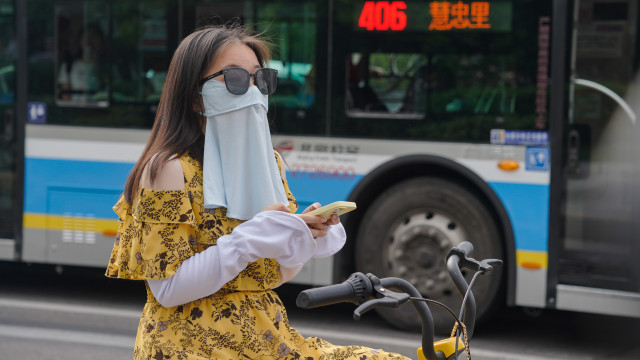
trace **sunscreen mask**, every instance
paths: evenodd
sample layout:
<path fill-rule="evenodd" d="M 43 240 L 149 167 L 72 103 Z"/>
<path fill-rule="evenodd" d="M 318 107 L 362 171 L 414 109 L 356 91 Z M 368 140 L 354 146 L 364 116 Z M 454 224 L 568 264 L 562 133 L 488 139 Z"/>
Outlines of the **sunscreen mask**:
<path fill-rule="evenodd" d="M 287 198 L 273 148 L 267 119 L 268 97 L 260 92 L 256 86 L 250 86 L 245 95 L 234 95 L 228 92 L 224 83 L 212 79 L 203 84 L 202 95 L 206 119 L 205 142 L 203 160 L 203 180 L 204 206 L 208 209 L 220 207 L 226 207 L 228 217 L 244 220 L 250 219 L 267 206 L 276 203 L 288 204 Z"/>

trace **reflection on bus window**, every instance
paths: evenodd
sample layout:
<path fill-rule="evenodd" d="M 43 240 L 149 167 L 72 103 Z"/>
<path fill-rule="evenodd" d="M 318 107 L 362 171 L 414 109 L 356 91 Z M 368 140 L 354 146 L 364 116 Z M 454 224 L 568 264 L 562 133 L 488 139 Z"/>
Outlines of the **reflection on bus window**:
<path fill-rule="evenodd" d="M 8 64 L 10 65 L 0 66 L 0 106 L 13 103 L 15 99 L 14 88 L 15 90 L 15 66 L 12 64 Z"/>
<path fill-rule="evenodd" d="M 523 78 L 518 79 L 516 63 L 513 57 L 504 55 L 488 56 L 481 54 L 438 54 L 430 55 L 399 53 L 351 53 L 347 60 L 347 73 L 346 110 L 350 117 L 421 119 L 426 117 L 434 121 L 462 124 L 496 122 L 500 124 L 507 122 L 515 126 L 521 127 L 531 120 L 530 116 L 523 117 L 523 114 L 533 114 L 535 101 L 535 84 Z"/>
<path fill-rule="evenodd" d="M 306 63 L 294 63 L 290 62 L 286 64 L 279 60 L 273 60 L 266 66 L 278 70 L 278 79 L 277 90 L 271 97 L 271 101 L 276 104 L 287 107 L 302 108 L 308 108 L 314 101 L 315 73 L 312 64 Z"/>
<path fill-rule="evenodd" d="M 425 102 L 426 86 L 425 78 L 427 61 L 425 56 L 420 54 L 377 53 L 368 54 L 352 53 L 347 59 L 347 74 L 348 72 L 346 111 L 351 116 L 365 116 L 386 115 L 392 117 L 400 117 L 423 118 L 425 111 L 424 106 Z"/>
<path fill-rule="evenodd" d="M 96 6 L 100 11 L 85 12 L 87 7 L 79 3 L 71 3 L 58 4 L 56 20 L 58 29 L 57 36 L 57 99 L 59 105 L 80 106 L 108 106 L 108 65 L 106 61 L 106 17 L 100 16 L 106 13 L 105 5 Z M 89 3 L 84 5 L 98 5 Z"/>
<path fill-rule="evenodd" d="M 309 108 L 315 101 L 315 65 L 316 49 L 315 45 L 317 32 L 317 16 L 315 4 L 311 2 L 295 3 L 285 2 L 287 3 L 261 4 L 256 7 L 256 19 L 258 32 L 265 31 L 275 40 L 278 48 L 268 66 L 278 70 L 278 83 L 276 92 L 270 96 L 269 102 L 279 107 L 301 109 Z"/>
<path fill-rule="evenodd" d="M 137 103 L 156 104 L 159 100 L 163 86 L 170 56 L 166 7 L 161 6 L 168 1 L 117 2 L 109 6 L 102 2 L 94 1 L 79 2 L 73 1 L 61 2 L 56 5 L 56 48 L 57 52 L 56 99 L 58 105 L 77 107 L 104 107 L 118 103 Z M 109 18 L 118 18 L 116 22 L 109 22 Z"/>
<path fill-rule="evenodd" d="M 112 58 L 111 72 L 112 76 L 112 101 L 118 103 L 137 103 L 156 104 L 160 98 L 172 52 L 169 42 L 169 29 L 166 5 L 172 1 L 137 1 L 135 2 L 120 2 L 113 5 L 114 17 L 121 20 L 113 24 L 112 44 L 111 48 Z"/>
<path fill-rule="evenodd" d="M 490 114 L 504 116 L 516 114 L 517 98 L 517 88 L 514 64 L 508 57 L 502 56 L 489 57 L 481 54 L 469 55 L 457 54 L 453 55 L 441 54 L 432 57 L 430 64 L 429 79 L 429 112 L 441 118 L 464 114 L 471 115 L 479 115 Z"/>

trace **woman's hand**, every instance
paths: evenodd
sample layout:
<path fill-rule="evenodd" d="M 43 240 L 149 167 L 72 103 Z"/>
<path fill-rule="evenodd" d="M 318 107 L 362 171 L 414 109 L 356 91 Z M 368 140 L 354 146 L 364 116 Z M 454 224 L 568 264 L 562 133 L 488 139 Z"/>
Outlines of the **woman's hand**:
<path fill-rule="evenodd" d="M 340 221 L 338 215 L 333 215 L 327 220 L 320 216 L 304 215 L 309 212 L 317 209 L 321 207 L 320 203 L 316 202 L 308 207 L 303 211 L 302 215 L 297 215 L 301 218 L 306 222 L 315 238 L 319 237 L 326 236 L 327 232 L 326 226 L 331 225 L 337 225 Z"/>
<path fill-rule="evenodd" d="M 326 226 L 339 224 L 340 222 L 338 215 L 333 215 L 326 221 L 322 216 L 306 215 L 309 211 L 311 211 L 321 207 L 321 204 L 316 202 L 305 209 L 302 214 L 293 214 L 304 221 L 309 228 L 314 238 L 322 237 L 327 235 L 327 231 Z M 264 208 L 262 211 L 281 211 L 290 213 L 290 209 L 283 203 L 275 203 Z"/>
<path fill-rule="evenodd" d="M 327 220 L 325 225 L 336 225 L 340 223 L 340 221 L 339 216 L 334 214 Z M 308 207 L 303 211 L 303 214 L 317 209 L 321 207 L 321 203 L 316 202 Z"/>
<path fill-rule="evenodd" d="M 276 203 L 268 206 L 263 209 L 262 212 L 267 211 L 281 211 L 285 212 L 290 213 L 290 210 L 288 206 L 282 203 Z"/>
<path fill-rule="evenodd" d="M 304 214 L 294 214 L 305 222 L 309 228 L 312 234 L 313 238 L 316 238 L 325 236 L 327 235 L 326 222 L 328 221 L 321 216 L 313 215 L 309 215 L 302 213 Z"/>

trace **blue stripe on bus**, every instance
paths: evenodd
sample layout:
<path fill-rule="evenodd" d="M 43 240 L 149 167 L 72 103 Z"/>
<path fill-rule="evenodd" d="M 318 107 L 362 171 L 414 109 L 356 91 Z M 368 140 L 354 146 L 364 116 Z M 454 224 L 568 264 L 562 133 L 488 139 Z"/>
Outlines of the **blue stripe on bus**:
<path fill-rule="evenodd" d="M 131 163 L 124 163 L 89 161 L 31 158 L 27 158 L 25 165 L 25 212 L 58 215 L 73 213 L 91 214 L 99 218 L 117 218 L 111 209 L 121 193 L 127 177 L 133 166 Z M 325 204 L 346 199 L 363 176 L 355 176 L 349 179 L 324 179 L 320 181 L 311 181 L 307 178 L 297 178 L 288 172 L 288 179 L 289 185 L 299 204 L 299 212 L 316 201 Z"/>
<path fill-rule="evenodd" d="M 74 213 L 90 214 L 99 218 L 117 218 L 111 209 L 121 193 L 128 175 L 134 164 L 127 163 L 31 158 L 27 158 L 25 165 L 25 212 L 58 215 Z M 323 179 L 319 181 L 314 181 L 307 178 L 298 178 L 288 172 L 288 179 L 289 185 L 299 204 L 299 211 L 303 210 L 312 203 L 319 202 L 324 205 L 335 201 L 346 200 L 363 176 L 357 175 L 347 179 Z"/>
<path fill-rule="evenodd" d="M 502 202 L 508 214 L 514 230 L 514 236 L 517 250 L 547 251 L 549 189 L 549 185 L 540 185 L 513 183 L 491 182 L 490 184 Z M 290 188 L 297 200 L 299 205 L 298 213 L 302 211 L 309 205 L 317 201 L 324 205 L 336 201 L 347 200 L 356 185 L 365 176 L 359 175 L 353 180 L 328 179 L 314 180 L 306 177 L 296 178 L 288 174 L 287 176 Z"/>
<path fill-rule="evenodd" d="M 520 184 L 514 183 L 491 182 L 490 185 L 501 200 L 510 218 L 514 232 L 516 249 L 521 250 L 544 251 L 548 251 L 548 245 L 549 185 Z"/>
<path fill-rule="evenodd" d="M 124 184 L 133 164 L 125 163 L 27 158 L 25 165 L 25 212 L 56 215 L 67 215 L 86 216 L 109 219 L 117 219 L 111 208 L 122 192 Z M 549 185 L 539 185 L 491 182 L 491 186 L 503 203 L 512 223 L 517 250 L 547 251 L 549 189 Z M 298 177 L 288 174 L 289 185 L 299 204 L 299 212 L 314 202 L 319 202 L 324 205 L 335 201 L 346 200 L 364 175 L 358 175 L 349 179 L 310 179 L 306 176 Z"/>
<path fill-rule="evenodd" d="M 73 214 L 80 216 L 92 216 L 98 218 L 117 218 L 112 208 L 122 192 L 127 177 L 133 166 L 131 163 L 124 163 L 28 158 L 25 162 L 25 183 L 24 212 L 58 215 Z"/>

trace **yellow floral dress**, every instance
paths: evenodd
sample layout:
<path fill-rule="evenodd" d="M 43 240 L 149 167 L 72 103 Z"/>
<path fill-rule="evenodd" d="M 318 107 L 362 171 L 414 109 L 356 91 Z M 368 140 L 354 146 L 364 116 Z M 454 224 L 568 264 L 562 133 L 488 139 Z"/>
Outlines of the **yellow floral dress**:
<path fill-rule="evenodd" d="M 289 325 L 286 312 L 280 299 L 271 289 L 277 285 L 279 280 L 278 264 L 276 260 L 262 258 L 250 264 L 235 278 L 214 294 L 183 305 L 167 308 L 158 303 L 147 285 L 147 301 L 144 307 L 138 329 L 133 358 L 141 360 L 206 359 L 407 359 L 399 355 L 357 346 L 336 346 L 316 337 L 305 338 Z M 187 155 L 180 157 L 185 179 L 185 190 L 161 191 L 142 188 L 130 206 L 122 197 L 113 208 L 120 218 L 120 225 L 106 273 L 108 277 L 128 279 L 164 279 L 173 275 L 184 260 L 216 244 L 219 237 L 230 233 L 243 221 L 226 217 L 226 209 L 206 210 L 203 205 L 202 168 L 200 162 Z M 298 207 L 285 180 L 283 180 L 292 212 Z"/>

